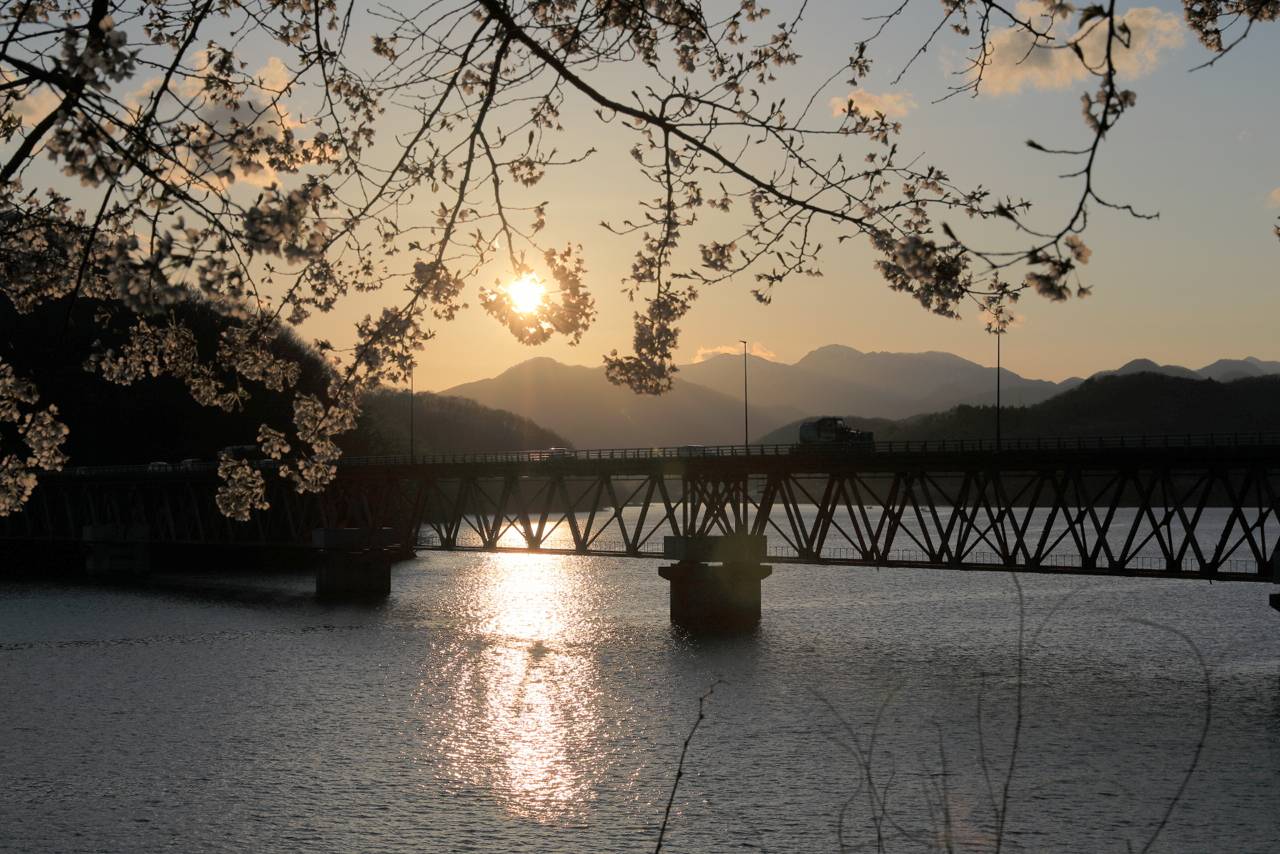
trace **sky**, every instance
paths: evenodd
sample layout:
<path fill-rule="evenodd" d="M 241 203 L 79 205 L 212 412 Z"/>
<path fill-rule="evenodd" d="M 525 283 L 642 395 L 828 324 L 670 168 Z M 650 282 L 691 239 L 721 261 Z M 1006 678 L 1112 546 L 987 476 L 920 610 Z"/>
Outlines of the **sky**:
<path fill-rule="evenodd" d="M 1274 319 L 1280 309 L 1280 243 L 1270 231 L 1280 210 L 1280 96 L 1274 84 L 1280 61 L 1280 27 L 1260 27 L 1238 50 L 1211 69 L 1189 71 L 1208 56 L 1180 20 L 1180 4 L 1130 5 L 1148 35 L 1125 70 L 1139 101 L 1105 145 L 1098 170 L 1104 194 L 1161 214 L 1156 221 L 1137 221 L 1115 212 L 1096 212 L 1085 238 L 1095 254 L 1082 272 L 1094 295 L 1057 304 L 1029 295 L 1014 309 L 1020 318 L 1003 343 L 1003 365 L 1026 376 L 1056 380 L 1111 368 L 1137 357 L 1198 367 L 1222 357 L 1280 358 Z M 878 64 L 857 98 L 875 97 L 903 120 L 902 149 L 923 153 L 957 180 L 1032 199 L 1043 224 L 1055 224 L 1067 214 L 1077 185 L 1055 179 L 1057 163 L 1024 147 L 1028 136 L 1049 144 L 1074 144 L 1086 139 L 1078 98 L 1087 84 L 1049 62 L 1023 74 L 1019 68 L 998 68 L 986 95 L 940 102 L 966 43 L 958 37 L 940 40 L 894 87 L 890 82 L 937 17 L 937 3 L 917 3 L 889 28 L 875 50 Z M 957 321 L 928 315 L 910 297 L 890 291 L 875 271 L 873 253 L 857 238 L 825 250 L 821 278 L 795 278 L 777 289 L 772 306 L 757 305 L 745 280 L 706 289 L 684 321 L 678 361 L 687 362 L 748 340 L 756 353 L 792 363 L 817 346 L 836 343 L 867 351 L 946 350 L 988 365 L 994 363 L 995 343 L 973 310 Z M 419 388 L 438 390 L 495 374 L 528 357 L 547 356 L 571 364 L 600 365 L 602 354 L 629 346 L 631 307 L 618 290 L 635 247 L 598 227 L 599 220 L 630 205 L 648 189 L 626 179 L 625 138 L 613 152 L 593 137 L 603 152 L 562 183 L 554 177 L 538 191 L 552 202 L 550 234 L 583 243 L 600 317 L 576 348 L 557 340 L 527 348 L 474 306 L 451 323 L 438 323 L 415 376 Z M 811 1 L 798 39 L 803 61 L 779 82 L 782 90 L 810 91 L 873 25 L 848 11 L 872 12 L 874 4 Z M 580 106 L 565 113 L 566 135 L 601 132 Z M 837 81 L 829 87 L 831 98 L 847 98 L 848 86 Z"/>

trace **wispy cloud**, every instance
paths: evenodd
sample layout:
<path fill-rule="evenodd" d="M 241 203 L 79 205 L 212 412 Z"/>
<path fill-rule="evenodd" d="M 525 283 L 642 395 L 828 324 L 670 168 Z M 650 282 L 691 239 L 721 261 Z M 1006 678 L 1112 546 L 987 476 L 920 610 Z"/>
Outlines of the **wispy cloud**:
<path fill-rule="evenodd" d="M 983 72 L 982 91 L 996 96 L 1015 94 L 1029 88 L 1043 90 L 1065 89 L 1091 76 L 1073 50 L 1033 47 L 1032 36 L 1020 28 L 1009 28 L 996 33 L 989 39 L 990 63 Z M 1185 30 L 1179 15 L 1153 7 L 1132 8 L 1121 17 L 1131 32 L 1130 47 L 1112 53 L 1118 71 L 1123 77 L 1135 78 L 1151 73 L 1159 64 L 1166 52 L 1181 47 L 1185 40 Z M 1096 26 L 1084 36 L 1072 37 L 1091 66 L 1099 66 L 1106 54 L 1106 27 Z M 1043 12 L 1043 5 L 1024 1 L 1017 6 L 1020 17 Z"/>
<path fill-rule="evenodd" d="M 740 343 L 698 348 L 693 358 L 693 363 L 699 363 L 713 356 L 722 354 L 739 355 L 743 351 Z M 749 347 L 749 354 L 772 361 L 777 361 L 778 355 L 760 343 L 751 343 Z"/>
<path fill-rule="evenodd" d="M 879 113 L 890 119 L 900 119 L 909 114 L 917 105 L 910 92 L 893 92 L 878 94 L 862 89 L 857 89 L 850 92 L 846 98 L 834 97 L 829 100 L 833 116 L 840 117 L 847 114 L 849 102 L 852 102 L 860 113 L 869 116 Z"/>

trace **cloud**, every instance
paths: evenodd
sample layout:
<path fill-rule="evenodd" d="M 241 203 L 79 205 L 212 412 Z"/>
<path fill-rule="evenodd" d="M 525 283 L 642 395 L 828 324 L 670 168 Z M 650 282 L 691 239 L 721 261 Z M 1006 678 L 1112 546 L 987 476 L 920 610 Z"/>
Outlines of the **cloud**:
<path fill-rule="evenodd" d="M 30 127 L 36 124 L 60 105 L 62 98 L 49 87 L 34 85 L 26 88 L 18 99 L 10 107 L 26 126 Z M 5 69 L 0 69 L 0 82 L 10 83 L 14 77 Z"/>
<path fill-rule="evenodd" d="M 895 92 L 876 94 L 863 89 L 852 90 L 845 98 L 831 97 L 830 104 L 833 116 L 840 117 L 847 115 L 848 105 L 851 100 L 859 112 L 868 116 L 880 113 L 890 119 L 900 119 L 910 113 L 917 105 L 910 92 Z"/>
<path fill-rule="evenodd" d="M 989 40 L 990 62 L 983 72 L 981 91 L 997 96 L 1015 94 L 1027 89 L 1051 90 L 1068 88 L 1091 76 L 1073 50 L 1033 47 L 1032 37 L 1022 28 L 1009 28 L 998 32 Z M 1165 53 L 1183 46 L 1186 33 L 1179 15 L 1153 7 L 1132 8 L 1121 17 L 1131 32 L 1130 46 L 1114 54 L 1115 66 L 1122 77 L 1136 78 L 1151 73 L 1160 63 Z M 1067 40 L 1079 44 L 1087 63 L 1097 67 L 1105 57 L 1106 31 L 1105 26 L 1096 26 L 1084 36 L 1074 35 Z M 1018 15 L 1026 17 L 1044 9 L 1040 4 L 1023 2 L 1018 5 Z"/>
<path fill-rule="evenodd" d="M 1280 186 L 1271 191 L 1267 198 L 1268 206 L 1274 208 L 1280 208 Z"/>
<path fill-rule="evenodd" d="M 287 67 L 279 57 L 269 55 L 263 65 L 249 75 L 253 82 L 235 107 L 210 99 L 205 92 L 205 76 L 209 63 L 208 50 L 202 50 L 193 54 L 191 65 L 195 72 L 171 83 L 163 100 L 164 109 L 188 104 L 207 126 L 194 137 L 195 145 L 176 147 L 174 153 L 181 165 L 170 169 L 169 178 L 176 180 L 194 180 L 221 192 L 229 185 L 225 172 L 232 162 L 232 152 L 219 139 L 235 125 L 242 134 L 246 128 L 261 139 L 280 140 L 286 131 L 299 127 L 300 123 L 290 114 L 286 88 L 291 78 Z M 254 161 L 254 168 L 231 167 L 233 179 L 264 188 L 278 182 L 278 175 L 263 155 Z M 139 113 L 149 105 L 149 100 L 162 81 L 158 76 L 144 81 L 123 100 L 133 113 Z"/>
<path fill-rule="evenodd" d="M 280 58 L 276 56 L 270 56 L 265 64 L 253 74 L 260 88 L 271 93 L 281 93 L 285 91 L 292 78 L 292 73 Z"/>
<path fill-rule="evenodd" d="M 723 354 L 734 355 L 740 355 L 742 351 L 741 343 L 737 344 L 728 344 L 709 347 L 699 347 L 695 353 L 692 361 L 696 364 L 706 360 L 714 356 Z M 771 361 L 777 361 L 778 355 L 760 343 L 750 343 L 749 354 Z"/>
<path fill-rule="evenodd" d="M 32 126 L 36 124 L 60 105 L 62 99 L 54 92 L 47 88 L 41 87 L 30 91 L 16 105 L 16 112 L 22 117 L 25 124 Z"/>

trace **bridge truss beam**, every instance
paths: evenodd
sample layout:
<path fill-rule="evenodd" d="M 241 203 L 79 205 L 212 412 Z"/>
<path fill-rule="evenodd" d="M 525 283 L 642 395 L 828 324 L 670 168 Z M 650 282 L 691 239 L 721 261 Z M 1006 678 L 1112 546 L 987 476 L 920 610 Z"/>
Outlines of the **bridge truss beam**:
<path fill-rule="evenodd" d="M 268 472 L 270 509 L 244 523 L 229 521 L 217 511 L 213 471 L 90 471 L 43 479 L 24 512 L 0 520 L 0 539 L 32 543 L 84 541 L 88 527 L 112 528 L 121 539 L 190 546 L 307 547 L 315 528 L 392 529 L 396 542 L 437 549 L 509 550 L 661 558 L 664 537 L 746 533 L 768 536 L 771 562 L 875 566 L 908 566 L 1280 581 L 1280 447 L 1241 447 L 1065 452 L 746 456 L 680 459 L 641 457 L 431 463 L 373 462 L 343 466 L 335 483 L 323 494 L 300 494 Z"/>
<path fill-rule="evenodd" d="M 770 537 L 770 561 L 876 566 L 911 565 L 959 568 L 1273 580 L 1280 538 L 1280 474 L 1273 467 L 1214 467 L 1192 470 L 1157 467 L 1105 470 L 1069 466 L 1035 470 L 979 468 L 947 472 L 910 468 L 892 472 L 779 472 L 740 476 L 689 466 L 682 472 L 521 475 L 464 475 L 420 480 L 423 529 L 430 532 L 427 548 L 530 551 L 660 558 L 663 537 L 747 533 Z"/>

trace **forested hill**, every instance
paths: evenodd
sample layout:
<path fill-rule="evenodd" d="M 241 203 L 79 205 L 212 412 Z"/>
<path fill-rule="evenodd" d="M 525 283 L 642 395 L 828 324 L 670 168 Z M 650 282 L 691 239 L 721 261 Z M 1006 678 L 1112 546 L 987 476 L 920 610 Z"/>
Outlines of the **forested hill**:
<path fill-rule="evenodd" d="M 246 381 L 253 395 L 242 411 L 229 413 L 195 403 L 181 383 L 171 378 L 153 378 L 128 386 L 113 385 L 84 370 L 84 361 L 95 339 L 110 345 L 123 341 L 123 329 L 102 324 L 93 300 L 78 300 L 68 323 L 66 302 L 47 304 L 33 314 L 16 317 L 9 302 L 0 300 L 0 360 L 12 365 L 17 375 L 36 382 L 43 404 L 54 403 L 70 430 L 65 446 L 72 465 L 135 464 L 156 461 L 176 462 L 188 458 L 211 459 L 225 446 L 254 443 L 260 423 L 291 424 L 292 398 Z M 501 451 L 568 445 L 564 439 L 525 418 L 462 400 L 420 393 L 415 418 L 416 452 L 471 450 Z M 355 432 L 339 439 L 345 451 L 354 454 L 402 453 L 407 447 L 407 399 L 404 393 L 374 392 Z M 194 301 L 173 307 L 174 312 L 194 330 L 202 356 L 212 355 L 223 320 L 210 306 Z M 295 337 L 287 336 L 278 341 L 279 352 L 302 361 L 301 389 L 320 391 L 327 384 L 329 368 L 319 356 Z M 14 436 L 0 437 L 7 448 Z"/>
<path fill-rule="evenodd" d="M 1096 377 L 1046 401 L 1028 407 L 1004 407 L 1001 413 L 1002 434 L 1009 438 L 1034 437 L 1144 435 L 1280 431 L 1280 376 L 1264 376 L 1221 382 L 1148 373 Z M 847 417 L 850 426 L 873 431 L 879 440 L 911 440 L 953 438 L 989 438 L 994 435 L 995 407 L 965 405 L 942 412 L 896 420 Z M 762 444 L 786 444 L 796 441 L 799 421 L 758 438 Z"/>
<path fill-rule="evenodd" d="M 447 453 L 461 451 L 495 452 L 572 446 L 567 439 L 529 419 L 504 410 L 493 409 L 464 398 L 421 392 L 414 396 L 414 454 Z M 344 450 L 353 455 L 404 454 L 408 452 L 409 406 L 406 391 L 384 390 L 366 396 L 357 429 L 343 444 Z"/>

